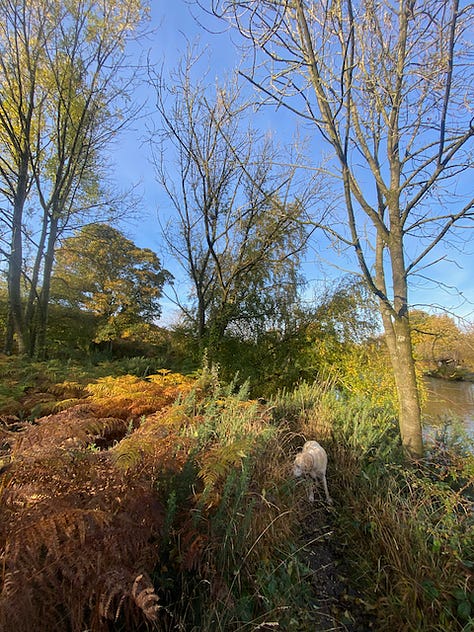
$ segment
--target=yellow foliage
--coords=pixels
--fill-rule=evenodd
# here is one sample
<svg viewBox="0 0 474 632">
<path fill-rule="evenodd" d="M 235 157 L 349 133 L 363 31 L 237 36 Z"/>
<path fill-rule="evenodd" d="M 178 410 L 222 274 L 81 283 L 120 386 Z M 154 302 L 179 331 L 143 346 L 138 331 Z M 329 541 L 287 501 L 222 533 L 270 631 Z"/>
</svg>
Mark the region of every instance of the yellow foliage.
<svg viewBox="0 0 474 632">
<path fill-rule="evenodd" d="M 194 381 L 179 374 L 167 373 L 153 375 L 146 379 L 142 379 L 134 376 L 128 375 L 115 378 L 109 377 L 99 379 L 97 383 L 89 385 L 88 389 L 91 393 L 91 400 L 98 405 L 103 414 L 127 418 L 149 415 L 170 405 L 179 397 L 189 392 L 194 385 Z"/>
<path fill-rule="evenodd" d="M 148 385 L 145 381 L 137 377 L 129 375 L 117 377 L 108 376 L 98 379 L 97 382 L 88 386 L 88 390 L 97 398 L 104 397 L 114 397 L 118 395 L 130 394 L 137 391 L 142 392 Z"/>
<path fill-rule="evenodd" d="M 73 381 L 64 381 L 64 382 L 48 386 L 48 392 L 53 394 L 59 398 L 66 399 L 78 399 L 83 397 L 88 394 L 85 386 Z"/>
<path fill-rule="evenodd" d="M 165 369 L 161 369 L 158 373 L 148 376 L 147 380 L 164 388 L 174 386 L 179 387 L 182 394 L 192 389 L 195 385 L 195 379 L 178 373 L 171 372 Z"/>
<path fill-rule="evenodd" d="M 56 402 L 52 408 L 51 412 L 55 413 L 58 412 L 65 410 L 81 403 L 81 399 L 73 398 L 69 398 L 71 399 L 64 399 L 60 401 Z"/>
<path fill-rule="evenodd" d="M 108 451 L 113 463 L 126 471 L 137 468 L 142 472 L 147 471 L 154 479 L 156 472 L 167 470 L 176 472 L 181 470 L 187 458 L 190 447 L 190 440 L 179 436 L 178 431 L 182 425 L 186 424 L 190 421 L 180 406 L 176 406 L 145 418 L 139 427 L 130 435 L 125 437 Z"/>
<path fill-rule="evenodd" d="M 338 374 L 336 380 L 343 385 L 348 392 L 354 395 L 363 397 L 369 401 L 375 406 L 396 406 L 397 399 L 393 374 L 386 348 L 377 343 L 372 345 L 356 347 L 351 352 L 340 359 Z"/>
</svg>

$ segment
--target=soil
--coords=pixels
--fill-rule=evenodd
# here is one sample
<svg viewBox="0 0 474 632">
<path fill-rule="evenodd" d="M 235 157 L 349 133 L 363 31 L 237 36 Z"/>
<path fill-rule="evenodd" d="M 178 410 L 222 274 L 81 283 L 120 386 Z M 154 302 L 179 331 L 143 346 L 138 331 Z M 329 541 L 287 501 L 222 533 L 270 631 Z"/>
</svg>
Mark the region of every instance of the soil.
<svg viewBox="0 0 474 632">
<path fill-rule="evenodd" d="M 349 568 L 345 562 L 342 547 L 338 546 L 337 536 L 334 529 L 337 507 L 329 506 L 322 500 L 317 500 L 312 504 L 306 502 L 306 507 L 302 507 L 303 518 L 302 533 L 304 552 L 309 558 L 309 565 L 312 571 L 312 581 L 315 597 L 314 610 L 315 632 L 343 631 L 348 632 L 368 632 L 376 629 L 376 619 L 373 612 L 373 606 L 365 602 L 363 595 L 354 585 Z"/>
</svg>

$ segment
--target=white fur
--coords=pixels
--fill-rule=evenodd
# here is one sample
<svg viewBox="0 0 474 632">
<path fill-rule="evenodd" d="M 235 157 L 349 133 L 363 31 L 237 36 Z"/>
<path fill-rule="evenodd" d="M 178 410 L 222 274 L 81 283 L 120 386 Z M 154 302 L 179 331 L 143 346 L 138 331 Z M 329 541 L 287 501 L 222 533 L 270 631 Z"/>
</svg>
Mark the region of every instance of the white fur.
<svg viewBox="0 0 474 632">
<path fill-rule="evenodd" d="M 332 504 L 332 501 L 329 495 L 326 477 L 327 461 L 327 454 L 323 447 L 316 441 L 309 441 L 304 444 L 302 451 L 296 455 L 293 468 L 293 476 L 298 477 L 309 475 L 315 481 L 322 482 L 328 504 Z M 314 497 L 313 484 L 309 494 L 309 501 L 314 502 Z"/>
</svg>

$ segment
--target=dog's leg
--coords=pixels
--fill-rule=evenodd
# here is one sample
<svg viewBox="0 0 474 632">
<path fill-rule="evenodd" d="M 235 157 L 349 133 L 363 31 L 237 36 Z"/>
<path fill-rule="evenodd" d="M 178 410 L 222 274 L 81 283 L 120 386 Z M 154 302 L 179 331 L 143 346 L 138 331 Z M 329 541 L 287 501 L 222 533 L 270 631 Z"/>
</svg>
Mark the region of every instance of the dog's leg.
<svg viewBox="0 0 474 632">
<path fill-rule="evenodd" d="M 329 503 L 327 504 L 332 504 L 333 501 L 332 500 L 329 494 L 328 489 L 327 483 L 326 476 L 323 474 L 321 478 L 323 485 L 327 502 Z"/>
<path fill-rule="evenodd" d="M 308 480 L 310 485 L 308 498 L 309 502 L 313 503 L 314 501 L 314 494 L 315 486 L 318 482 L 318 477 L 312 472 L 309 473 Z"/>
</svg>

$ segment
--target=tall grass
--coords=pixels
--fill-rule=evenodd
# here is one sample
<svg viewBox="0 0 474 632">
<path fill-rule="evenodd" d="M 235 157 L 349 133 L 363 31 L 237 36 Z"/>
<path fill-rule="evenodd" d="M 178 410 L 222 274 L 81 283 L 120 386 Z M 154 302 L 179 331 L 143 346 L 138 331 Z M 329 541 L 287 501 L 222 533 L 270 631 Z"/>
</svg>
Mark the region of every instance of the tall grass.
<svg viewBox="0 0 474 632">
<path fill-rule="evenodd" d="M 283 411 L 288 404 L 291 410 L 296 402 L 301 402 L 302 417 L 295 416 L 295 425 L 306 437 L 322 438 L 329 453 L 329 482 L 337 510 L 336 527 L 343 557 L 352 570 L 352 583 L 365 592 L 365 600 L 377 616 L 377 630 L 423 631 L 466 631 L 474 629 L 474 453 L 466 435 L 460 442 L 457 432 L 442 432 L 428 448 L 426 458 L 419 463 L 409 464 L 404 461 L 399 439 L 395 412 L 389 408 L 380 408 L 359 397 L 345 397 L 331 389 L 321 392 L 321 385 L 305 386 L 282 398 L 278 404 Z"/>
<path fill-rule="evenodd" d="M 200 421 L 183 429 L 183 436 L 195 438 L 196 444 L 195 461 L 197 468 L 192 507 L 184 524 L 178 510 L 170 522 L 168 547 L 176 552 L 167 578 L 168 630 L 207 631 L 249 630 L 277 628 L 295 632 L 314 629 L 311 619 L 311 604 L 312 594 L 308 566 L 298 554 L 298 510 L 294 500 L 294 486 L 289 476 L 288 460 L 293 433 L 284 422 L 274 423 L 271 404 L 265 406 L 247 398 L 246 384 L 240 389 L 220 384 L 217 375 L 205 373 L 196 390 L 186 398 L 185 405 Z M 173 482 L 173 495 L 190 482 L 178 477 Z M 162 584 L 163 577 L 157 576 L 157 585 Z"/>
</svg>

